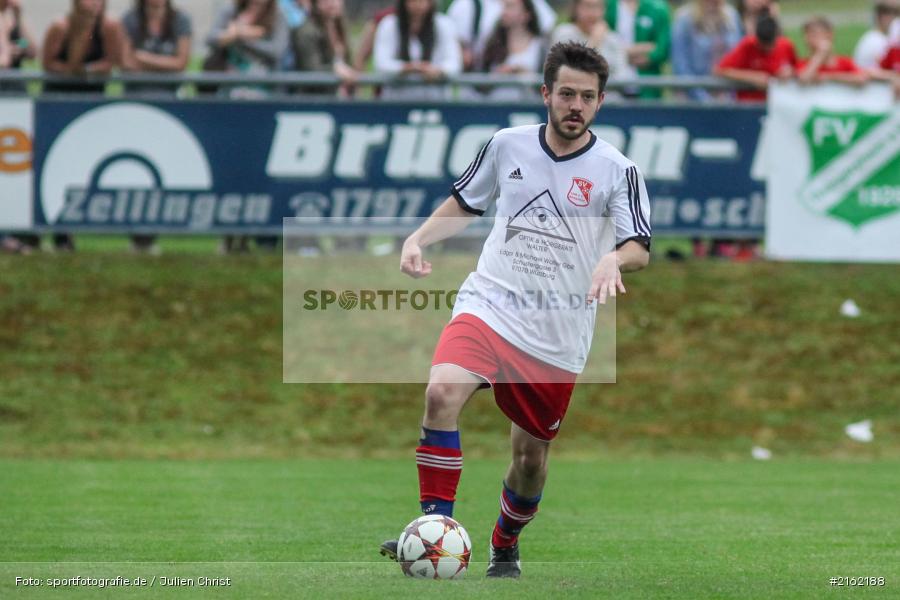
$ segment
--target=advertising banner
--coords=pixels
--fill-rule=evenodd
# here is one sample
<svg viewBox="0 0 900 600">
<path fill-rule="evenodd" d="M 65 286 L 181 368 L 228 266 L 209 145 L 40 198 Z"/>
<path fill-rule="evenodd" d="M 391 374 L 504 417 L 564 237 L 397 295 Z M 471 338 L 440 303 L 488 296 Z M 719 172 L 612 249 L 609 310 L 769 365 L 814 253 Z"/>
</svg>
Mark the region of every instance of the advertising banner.
<svg viewBox="0 0 900 600">
<path fill-rule="evenodd" d="M 281 232 L 283 218 L 316 219 L 324 231 L 371 231 L 403 225 L 426 215 L 448 196 L 450 184 L 461 175 L 483 146 L 499 128 L 541 122 L 547 117 L 543 105 L 420 105 L 368 102 L 303 103 L 190 101 L 153 103 L 40 100 L 36 112 L 36 222 L 40 227 L 70 230 L 244 233 Z M 610 106 L 602 108 L 593 128 L 597 136 L 617 147 L 638 164 L 644 174 L 653 206 L 651 223 L 655 234 L 761 237 L 764 223 L 764 182 L 751 177 L 763 113 L 759 107 Z"/>
<path fill-rule="evenodd" d="M 8 98 L 0 98 L 0 231 L 22 230 L 29 229 L 32 223 L 32 178 L 33 103 L 28 99 Z"/>
<path fill-rule="evenodd" d="M 836 85 L 806 88 L 793 84 L 781 84 L 770 90 L 767 151 L 768 157 L 768 209 L 766 231 L 767 254 L 774 259 L 826 261 L 900 261 L 900 107 L 894 101 L 892 90 L 886 85 L 871 85 L 862 89 Z"/>
</svg>

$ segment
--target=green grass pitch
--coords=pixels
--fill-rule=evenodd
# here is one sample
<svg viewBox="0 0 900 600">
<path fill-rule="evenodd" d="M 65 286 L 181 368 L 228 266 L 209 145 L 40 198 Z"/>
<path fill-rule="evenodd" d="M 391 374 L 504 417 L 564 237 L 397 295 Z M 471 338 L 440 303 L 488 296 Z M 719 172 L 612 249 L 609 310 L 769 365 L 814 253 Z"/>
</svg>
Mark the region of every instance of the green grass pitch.
<svg viewBox="0 0 900 600">
<path fill-rule="evenodd" d="M 473 537 L 475 563 L 461 582 L 427 582 L 405 579 L 397 566 L 377 555 L 378 544 L 416 516 L 416 481 L 413 460 L 120 461 L 0 461 L 0 531 L 0 598 L 194 597 L 237 598 L 411 598 L 440 593 L 442 597 L 541 598 L 763 598 L 896 597 L 900 586 L 900 525 L 896 510 L 896 460 L 837 464 L 815 459 L 765 462 L 664 459 L 584 461 L 564 459 L 553 462 L 540 515 L 522 534 L 523 578 L 518 581 L 491 581 L 484 578 L 487 539 L 495 516 L 503 461 L 470 459 L 463 474 L 456 515 Z M 125 589 L 15 587 L 15 577 L 75 577 L 157 577 L 155 586 Z M 231 578 L 231 587 L 160 587 L 162 577 Z M 841 590 L 829 584 L 830 577 L 885 577 L 885 586 Z"/>
<path fill-rule="evenodd" d="M 727 264 L 701 261 L 678 263 L 655 259 L 648 271 L 627 279 L 629 294 L 618 302 L 618 385 L 580 385 L 552 456 L 550 477 L 540 515 L 523 534 L 524 577 L 518 582 L 484 580 L 486 549 L 508 450 L 507 423 L 484 392 L 471 401 L 461 420 L 466 461 L 456 515 L 473 536 L 475 564 L 461 582 L 414 582 L 377 554 L 377 545 L 417 515 L 416 474 L 412 456 L 424 385 L 282 385 L 281 380 L 282 261 L 280 256 L 217 257 L 210 253 L 216 241 L 167 240 L 163 257 L 133 257 L 86 238 L 79 254 L 0 258 L 0 598 L 406 598 L 440 594 L 453 598 L 824 598 L 900 596 L 900 527 L 896 507 L 900 464 L 898 267 L 894 265 Z M 76 577 L 231 577 L 232 587 L 77 588 L 15 587 L 15 577 Z M 844 425 L 865 418 L 874 420 L 875 441 L 863 445 L 844 436 Z M 830 577 L 884 577 L 885 586 L 850 590 L 830 587 Z M 858 319 L 840 318 L 838 306 L 853 297 L 863 309 Z M 749 461 L 753 444 L 771 448 L 773 461 Z"/>
</svg>

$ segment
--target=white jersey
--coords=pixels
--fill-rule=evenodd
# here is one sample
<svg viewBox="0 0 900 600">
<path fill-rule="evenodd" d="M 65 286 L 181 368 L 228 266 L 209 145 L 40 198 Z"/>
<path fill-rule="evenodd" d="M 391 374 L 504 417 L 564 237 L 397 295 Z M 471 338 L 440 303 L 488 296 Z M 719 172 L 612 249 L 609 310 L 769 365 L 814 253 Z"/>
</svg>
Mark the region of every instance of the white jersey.
<svg viewBox="0 0 900 600">
<path fill-rule="evenodd" d="M 452 317 L 462 313 L 474 314 L 517 348 L 547 363 L 577 374 L 583 370 L 591 344 L 596 312 L 596 302 L 589 306 L 585 302 L 593 271 L 602 254 L 627 241 L 635 239 L 649 248 L 651 232 L 649 222 L 649 201 L 642 175 L 634 164 L 613 147 L 592 134 L 589 142 L 579 151 L 558 157 L 545 142 L 545 124 L 499 130 L 450 190 L 464 210 L 479 215 L 496 202 L 495 223 L 485 243 L 476 270 L 467 277 L 458 294 Z M 615 231 L 602 229 L 612 221 L 601 217 L 613 217 Z M 610 241 L 605 249 L 600 242 L 604 237 Z"/>
</svg>

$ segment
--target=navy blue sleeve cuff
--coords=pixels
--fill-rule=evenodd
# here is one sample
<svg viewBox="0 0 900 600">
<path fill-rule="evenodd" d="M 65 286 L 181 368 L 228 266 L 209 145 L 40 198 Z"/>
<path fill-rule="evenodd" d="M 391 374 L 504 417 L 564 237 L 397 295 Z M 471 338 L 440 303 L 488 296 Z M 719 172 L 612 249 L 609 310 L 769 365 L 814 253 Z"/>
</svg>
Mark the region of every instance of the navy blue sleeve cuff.
<svg viewBox="0 0 900 600">
<path fill-rule="evenodd" d="M 465 211 L 471 214 L 479 216 L 483 215 L 485 211 L 474 208 L 469 205 L 462 196 L 455 186 L 451 186 L 451 193 L 458 203 L 461 208 Z"/>
<path fill-rule="evenodd" d="M 616 249 L 620 248 L 629 241 L 634 241 L 644 246 L 646 250 L 650 251 L 651 242 L 651 238 L 646 236 L 633 236 L 624 240 L 616 245 Z"/>
</svg>

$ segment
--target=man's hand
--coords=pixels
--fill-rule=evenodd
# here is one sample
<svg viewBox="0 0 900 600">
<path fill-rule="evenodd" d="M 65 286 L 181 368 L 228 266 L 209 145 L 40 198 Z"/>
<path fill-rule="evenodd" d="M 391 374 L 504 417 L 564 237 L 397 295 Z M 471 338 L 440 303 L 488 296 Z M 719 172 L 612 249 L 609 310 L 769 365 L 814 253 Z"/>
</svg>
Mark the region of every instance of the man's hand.
<svg viewBox="0 0 900 600">
<path fill-rule="evenodd" d="M 425 277 L 431 273 L 432 267 L 430 262 L 423 260 L 422 250 L 417 240 L 412 236 L 403 243 L 401 255 L 400 268 L 402 272 L 414 278 L 420 278 Z"/>
<path fill-rule="evenodd" d="M 587 296 L 587 304 L 592 304 L 594 299 L 598 299 L 600 304 L 605 304 L 607 297 L 616 297 L 618 291 L 624 294 L 627 293 L 622 280 L 621 272 L 619 266 L 619 260 L 617 252 L 613 251 L 603 256 L 600 260 L 592 275 L 592 284 Z"/>
</svg>

